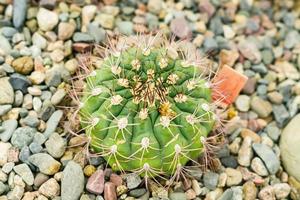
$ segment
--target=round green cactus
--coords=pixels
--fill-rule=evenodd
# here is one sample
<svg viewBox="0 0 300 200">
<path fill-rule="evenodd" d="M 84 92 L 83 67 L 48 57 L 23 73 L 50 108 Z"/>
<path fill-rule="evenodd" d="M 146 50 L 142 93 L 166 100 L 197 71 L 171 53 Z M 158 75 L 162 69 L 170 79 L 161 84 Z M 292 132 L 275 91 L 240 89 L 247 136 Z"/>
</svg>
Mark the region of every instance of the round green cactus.
<svg viewBox="0 0 300 200">
<path fill-rule="evenodd" d="M 123 48 L 119 50 L 108 48 L 107 53 L 100 64 L 87 75 L 80 105 L 80 114 L 81 124 L 90 140 L 92 150 L 102 155 L 113 169 L 117 171 L 130 171 L 139 172 L 142 176 L 173 175 L 179 166 L 183 166 L 189 161 L 196 162 L 197 158 L 203 151 L 203 144 L 208 134 L 213 128 L 215 121 L 215 116 L 211 107 L 212 95 L 209 79 L 205 78 L 203 71 L 196 59 L 189 59 L 186 53 L 168 43 L 160 37 L 141 36 L 132 42 L 124 42 Z"/>
</svg>

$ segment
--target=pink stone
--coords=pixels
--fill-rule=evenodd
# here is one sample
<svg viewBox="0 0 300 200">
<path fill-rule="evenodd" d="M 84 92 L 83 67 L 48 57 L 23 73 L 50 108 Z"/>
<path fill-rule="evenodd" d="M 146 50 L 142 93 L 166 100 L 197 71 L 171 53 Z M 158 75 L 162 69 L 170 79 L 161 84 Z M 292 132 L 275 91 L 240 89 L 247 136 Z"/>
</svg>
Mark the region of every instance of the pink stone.
<svg viewBox="0 0 300 200">
<path fill-rule="evenodd" d="M 200 11 L 206 13 L 210 19 L 211 16 L 212 17 L 215 12 L 215 8 L 214 7 L 210 2 L 209 0 L 201 0 L 199 4 L 199 9 Z"/>
<path fill-rule="evenodd" d="M 107 200 L 117 200 L 116 190 L 115 186 L 112 182 L 108 182 L 106 183 L 105 184 L 104 195 L 104 199 Z"/>
<path fill-rule="evenodd" d="M 186 22 L 185 18 L 176 18 L 172 20 L 171 23 L 170 27 L 173 34 L 178 37 L 182 39 L 190 38 L 192 36 L 192 32 L 187 21 Z"/>
<path fill-rule="evenodd" d="M 123 184 L 123 182 L 122 177 L 118 175 L 113 173 L 113 174 L 110 175 L 110 182 L 114 183 L 116 185 L 114 186 L 119 186 Z"/>
<path fill-rule="evenodd" d="M 87 190 L 92 193 L 97 194 L 102 194 L 104 189 L 104 174 L 103 170 L 98 170 L 90 177 L 89 178 L 86 187 Z"/>
</svg>

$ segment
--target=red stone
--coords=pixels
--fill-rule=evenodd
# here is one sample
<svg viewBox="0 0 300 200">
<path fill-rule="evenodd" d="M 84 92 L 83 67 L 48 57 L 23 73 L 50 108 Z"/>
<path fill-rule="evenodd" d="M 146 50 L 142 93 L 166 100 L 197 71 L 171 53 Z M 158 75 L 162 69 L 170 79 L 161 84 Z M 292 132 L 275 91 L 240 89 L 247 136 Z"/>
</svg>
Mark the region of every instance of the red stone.
<svg viewBox="0 0 300 200">
<path fill-rule="evenodd" d="M 117 200 L 117 197 L 115 185 L 111 182 L 107 182 L 106 184 L 105 182 L 104 195 L 104 199 L 107 200 Z"/>
<path fill-rule="evenodd" d="M 104 190 L 104 181 L 105 183 L 104 176 L 104 171 L 102 170 L 98 170 L 90 177 L 89 178 L 86 187 L 86 189 L 90 192 L 94 194 L 102 194 Z"/>
<path fill-rule="evenodd" d="M 113 174 L 110 175 L 110 182 L 114 183 L 116 185 L 114 186 L 119 186 L 123 184 L 123 182 L 122 177 L 118 175 L 113 173 Z"/>
<path fill-rule="evenodd" d="M 213 80 L 213 85 L 215 85 L 215 87 L 213 87 L 213 99 L 216 100 L 220 100 L 222 104 L 228 105 L 234 102 L 236 98 L 237 97 L 244 86 L 245 85 L 248 78 L 242 74 L 236 71 L 227 65 L 223 65 L 221 69 Z"/>
<path fill-rule="evenodd" d="M 90 44 L 84 43 L 74 43 L 73 46 L 73 50 L 75 50 L 77 52 L 86 52 L 91 50 L 92 46 Z"/>
</svg>

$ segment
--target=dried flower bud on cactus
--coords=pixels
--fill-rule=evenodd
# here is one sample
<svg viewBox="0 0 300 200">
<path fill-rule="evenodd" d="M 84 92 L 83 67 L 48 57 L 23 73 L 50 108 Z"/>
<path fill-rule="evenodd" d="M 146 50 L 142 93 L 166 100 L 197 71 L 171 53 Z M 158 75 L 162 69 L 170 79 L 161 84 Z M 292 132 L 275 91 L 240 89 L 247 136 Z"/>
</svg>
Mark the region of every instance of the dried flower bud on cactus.
<svg viewBox="0 0 300 200">
<path fill-rule="evenodd" d="M 83 95 L 80 99 L 80 118 L 81 124 L 91 141 L 91 147 L 93 151 L 98 153 L 104 157 L 113 170 L 137 172 L 143 176 L 152 177 L 160 175 L 173 175 L 179 167 L 184 166 L 189 161 L 197 163 L 197 159 L 204 150 L 204 144 L 207 136 L 212 130 L 216 121 L 212 99 L 212 92 L 210 79 L 207 75 L 207 68 L 205 60 L 200 58 L 193 50 L 179 43 L 168 41 L 159 35 L 154 36 L 139 36 L 119 39 L 118 45 L 106 49 L 104 59 L 97 66 L 86 75 Z"/>
</svg>

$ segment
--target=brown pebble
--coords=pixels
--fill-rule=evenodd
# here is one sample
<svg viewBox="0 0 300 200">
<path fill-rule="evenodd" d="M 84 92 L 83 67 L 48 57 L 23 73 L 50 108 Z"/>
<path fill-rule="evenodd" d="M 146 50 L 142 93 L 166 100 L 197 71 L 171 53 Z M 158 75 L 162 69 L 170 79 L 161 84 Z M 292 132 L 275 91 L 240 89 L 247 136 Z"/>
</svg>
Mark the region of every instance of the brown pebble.
<svg viewBox="0 0 300 200">
<path fill-rule="evenodd" d="M 254 143 L 260 143 L 261 139 L 259 135 L 252 131 L 253 130 L 248 129 L 244 128 L 246 129 L 242 129 L 241 134 L 242 138 L 248 137 L 247 136 L 251 138 Z"/>
<path fill-rule="evenodd" d="M 114 186 L 119 186 L 123 184 L 123 182 L 122 177 L 114 173 L 113 172 L 110 176 L 110 182 L 114 183 L 116 185 Z"/>
<path fill-rule="evenodd" d="M 115 185 L 111 182 L 106 182 L 104 188 L 104 199 L 107 200 L 117 200 L 116 190 Z"/>
</svg>

